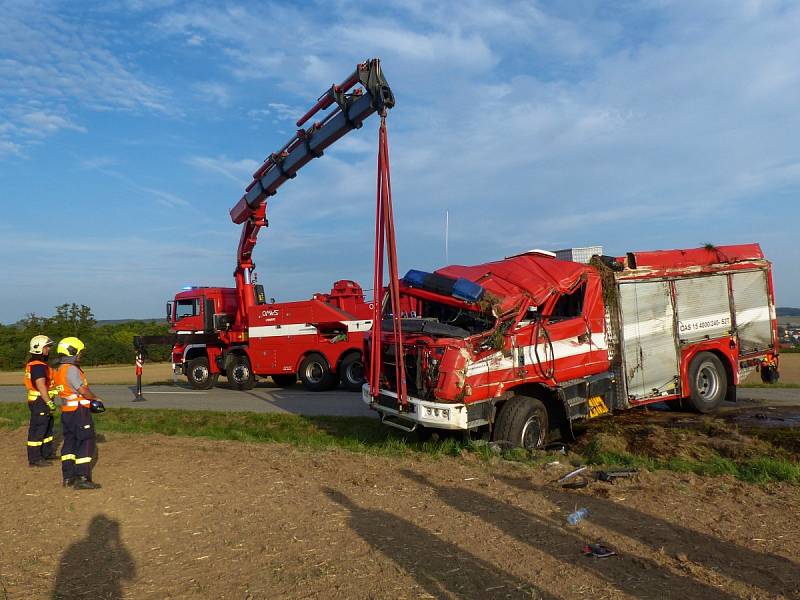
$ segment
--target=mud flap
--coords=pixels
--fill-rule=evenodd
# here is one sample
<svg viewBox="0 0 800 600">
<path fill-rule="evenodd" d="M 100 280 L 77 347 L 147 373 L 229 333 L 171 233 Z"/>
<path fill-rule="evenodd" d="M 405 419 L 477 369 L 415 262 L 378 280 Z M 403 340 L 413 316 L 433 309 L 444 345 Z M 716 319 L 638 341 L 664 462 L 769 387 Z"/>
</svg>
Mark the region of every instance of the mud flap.
<svg viewBox="0 0 800 600">
<path fill-rule="evenodd" d="M 580 380 L 568 382 L 558 388 L 558 396 L 563 406 L 566 418 L 561 426 L 562 434 L 573 440 L 572 421 L 589 419 L 612 413 L 614 374 L 609 371 Z"/>
</svg>

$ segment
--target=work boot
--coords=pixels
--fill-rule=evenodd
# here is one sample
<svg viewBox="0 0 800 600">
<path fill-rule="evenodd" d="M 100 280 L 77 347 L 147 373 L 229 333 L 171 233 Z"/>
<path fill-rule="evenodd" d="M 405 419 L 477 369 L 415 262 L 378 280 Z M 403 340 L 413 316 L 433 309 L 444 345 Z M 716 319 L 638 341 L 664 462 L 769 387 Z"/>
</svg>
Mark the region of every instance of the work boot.
<svg viewBox="0 0 800 600">
<path fill-rule="evenodd" d="M 52 464 L 45 460 L 40 458 L 35 461 L 31 462 L 29 462 L 29 466 L 32 467 L 46 467 L 51 465 Z"/>
<path fill-rule="evenodd" d="M 62 487 L 72 487 L 75 481 L 75 477 L 71 477 L 69 478 L 63 479 L 62 483 Z"/>
<path fill-rule="evenodd" d="M 100 484 L 95 483 L 85 477 L 79 477 L 75 479 L 72 487 L 77 490 L 86 489 L 98 489 L 101 487 Z"/>
</svg>

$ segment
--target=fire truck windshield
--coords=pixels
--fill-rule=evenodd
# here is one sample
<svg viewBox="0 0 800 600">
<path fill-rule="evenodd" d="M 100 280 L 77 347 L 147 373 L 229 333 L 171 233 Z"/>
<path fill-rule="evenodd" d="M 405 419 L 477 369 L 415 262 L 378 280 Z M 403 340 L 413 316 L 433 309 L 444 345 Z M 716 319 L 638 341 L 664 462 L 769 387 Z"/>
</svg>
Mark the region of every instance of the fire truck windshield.
<svg viewBox="0 0 800 600">
<path fill-rule="evenodd" d="M 472 335 L 488 331 L 494 327 L 495 317 L 477 311 L 432 301 L 430 300 L 422 300 L 419 304 L 420 312 L 418 316 L 424 319 L 434 319 L 440 323 L 451 325 L 465 329 Z"/>
<path fill-rule="evenodd" d="M 200 314 L 200 302 L 199 298 L 192 298 L 188 299 L 181 299 L 177 300 L 176 305 L 175 315 L 176 321 L 186 317 L 196 316 Z"/>
</svg>

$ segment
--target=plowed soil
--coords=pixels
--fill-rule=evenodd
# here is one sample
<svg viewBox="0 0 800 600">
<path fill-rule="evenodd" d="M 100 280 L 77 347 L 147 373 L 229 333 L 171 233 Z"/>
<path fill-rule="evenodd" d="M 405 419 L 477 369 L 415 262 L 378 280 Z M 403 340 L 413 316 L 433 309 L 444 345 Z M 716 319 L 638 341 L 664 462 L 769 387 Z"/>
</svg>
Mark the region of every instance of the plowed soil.
<svg viewBox="0 0 800 600">
<path fill-rule="evenodd" d="M 61 489 L 59 467 L 27 468 L 24 452 L 25 431 L 0 432 L 0 494 L 0 598 L 239 598 L 592 598 L 800 598 L 799 489 L 786 485 L 758 487 L 730 479 L 658 472 L 610 485 L 599 481 L 582 490 L 563 490 L 551 482 L 570 468 L 567 464 L 533 467 L 498 460 L 492 463 L 471 455 L 458 458 L 392 458 L 336 451 L 318 452 L 274 444 L 253 444 L 155 436 L 107 434 L 101 444 L 94 478 L 104 486 L 99 491 Z M 581 555 L 583 545 L 602 540 L 619 554 L 604 560 Z M 574 528 L 565 524 L 567 514 L 577 507 L 589 508 L 589 517 Z"/>
</svg>

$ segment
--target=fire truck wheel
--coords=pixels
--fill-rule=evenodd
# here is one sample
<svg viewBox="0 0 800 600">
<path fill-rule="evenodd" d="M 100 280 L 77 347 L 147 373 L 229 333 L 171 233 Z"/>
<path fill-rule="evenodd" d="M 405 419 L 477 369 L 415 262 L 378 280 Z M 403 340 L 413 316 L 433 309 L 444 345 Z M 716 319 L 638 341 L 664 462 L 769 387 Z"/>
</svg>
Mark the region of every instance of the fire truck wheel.
<svg viewBox="0 0 800 600">
<path fill-rule="evenodd" d="M 290 387 L 296 383 L 297 379 L 296 374 L 283 374 L 281 375 L 273 375 L 272 378 L 273 382 L 279 387 Z"/>
<path fill-rule="evenodd" d="M 298 373 L 299 377 L 304 387 L 311 391 L 323 391 L 331 389 L 337 384 L 336 374 L 332 372 L 328 363 L 323 355 L 316 353 L 311 353 L 302 360 Z"/>
<path fill-rule="evenodd" d="M 248 390 L 255 387 L 255 376 L 252 370 L 249 360 L 246 356 L 238 356 L 233 362 L 232 366 L 228 369 L 227 373 L 229 382 L 234 389 L 241 390 Z"/>
<path fill-rule="evenodd" d="M 546 408 L 541 401 L 535 398 L 523 396 L 514 396 L 502 406 L 494 428 L 493 441 L 501 443 L 505 442 L 517 447 L 529 449 L 543 448 L 547 440 L 548 432 L 548 417 Z"/>
<path fill-rule="evenodd" d="M 189 363 L 186 370 L 188 382 L 193 389 L 208 389 L 212 388 L 215 382 L 216 378 L 210 371 L 208 357 L 202 356 L 192 359 Z"/>
<path fill-rule="evenodd" d="M 341 384 L 349 391 L 360 391 L 365 381 L 363 360 L 360 353 L 354 352 L 345 357 L 342 361 L 339 368 L 339 372 L 341 380 Z"/>
<path fill-rule="evenodd" d="M 689 377 L 690 395 L 688 402 L 691 408 L 700 413 L 707 413 L 715 410 L 726 397 L 727 387 L 727 377 L 721 361 L 716 355 L 708 352 L 700 352 L 692 361 L 689 368 Z"/>
</svg>

